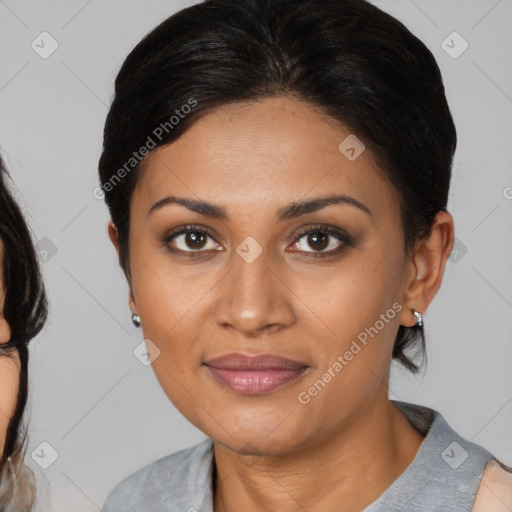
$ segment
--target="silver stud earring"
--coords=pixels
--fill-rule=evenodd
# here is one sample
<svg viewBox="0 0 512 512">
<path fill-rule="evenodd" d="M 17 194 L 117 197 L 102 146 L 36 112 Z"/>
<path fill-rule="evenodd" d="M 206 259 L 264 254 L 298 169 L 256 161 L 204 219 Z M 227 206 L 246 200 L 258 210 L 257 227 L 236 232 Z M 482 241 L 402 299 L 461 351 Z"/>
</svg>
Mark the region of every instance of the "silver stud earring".
<svg viewBox="0 0 512 512">
<path fill-rule="evenodd" d="M 423 315 L 420 313 L 414 310 L 413 311 L 414 315 L 416 320 L 415 327 L 423 327 Z"/>
<path fill-rule="evenodd" d="M 136 327 L 140 327 L 141 325 L 140 317 L 134 313 L 131 314 L 131 319 L 134 326 Z"/>
</svg>

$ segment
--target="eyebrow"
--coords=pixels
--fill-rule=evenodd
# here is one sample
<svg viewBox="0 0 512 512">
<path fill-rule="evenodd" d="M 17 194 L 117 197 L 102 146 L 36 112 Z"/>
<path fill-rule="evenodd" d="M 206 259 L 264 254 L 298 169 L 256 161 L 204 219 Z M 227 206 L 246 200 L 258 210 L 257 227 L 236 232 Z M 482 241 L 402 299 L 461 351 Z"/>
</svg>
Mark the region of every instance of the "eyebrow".
<svg viewBox="0 0 512 512">
<path fill-rule="evenodd" d="M 330 205 L 343 204 L 357 208 L 371 216 L 373 215 L 368 207 L 356 199 L 352 197 L 344 195 L 329 195 L 331 196 L 318 197 L 310 200 L 299 202 L 293 202 L 277 210 L 277 219 L 280 221 L 288 220 L 308 213 L 312 213 L 320 210 Z M 171 204 L 179 204 L 196 213 L 213 218 L 223 220 L 227 220 L 229 217 L 226 211 L 223 207 L 204 201 L 187 198 L 181 198 L 174 196 L 168 196 L 154 203 L 148 211 L 148 215 L 161 208 Z"/>
</svg>

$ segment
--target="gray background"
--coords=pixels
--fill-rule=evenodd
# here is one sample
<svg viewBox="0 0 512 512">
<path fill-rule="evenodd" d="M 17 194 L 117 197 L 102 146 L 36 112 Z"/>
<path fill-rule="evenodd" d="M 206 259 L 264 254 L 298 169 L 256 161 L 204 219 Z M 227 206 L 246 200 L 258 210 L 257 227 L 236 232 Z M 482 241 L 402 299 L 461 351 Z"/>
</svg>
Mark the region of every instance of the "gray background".
<svg viewBox="0 0 512 512">
<path fill-rule="evenodd" d="M 125 476 L 151 461 L 203 439 L 204 435 L 182 418 L 162 392 L 150 367 L 145 367 L 132 353 L 143 337 L 131 324 L 127 302 L 127 287 L 106 232 L 108 217 L 105 205 L 94 197 L 103 126 L 113 89 L 113 79 L 128 52 L 146 32 L 187 3 L 172 1 L 45 1 L 0 0 L 0 144 L 39 247 L 51 303 L 51 315 L 43 333 L 31 345 L 28 461 L 36 472 L 42 491 L 40 509 L 59 512 L 100 510 L 107 493 Z M 425 316 L 429 363 L 426 373 L 414 378 L 394 367 L 390 387 L 391 398 L 429 405 L 440 411 L 455 430 L 512 465 L 512 168 L 512 81 L 511 36 L 512 1 L 383 0 L 375 3 L 398 18 L 432 50 L 442 71 L 459 137 L 449 207 L 456 221 L 457 251 L 448 263 L 442 290 Z M 467 50 L 455 59 L 441 45 L 455 30 L 470 44 Z M 58 43 L 57 51 L 43 59 L 31 46 L 34 40 L 40 52 L 49 51 L 52 43 L 45 31 Z M 453 35 L 445 44 L 458 54 L 464 42 Z"/>
</svg>

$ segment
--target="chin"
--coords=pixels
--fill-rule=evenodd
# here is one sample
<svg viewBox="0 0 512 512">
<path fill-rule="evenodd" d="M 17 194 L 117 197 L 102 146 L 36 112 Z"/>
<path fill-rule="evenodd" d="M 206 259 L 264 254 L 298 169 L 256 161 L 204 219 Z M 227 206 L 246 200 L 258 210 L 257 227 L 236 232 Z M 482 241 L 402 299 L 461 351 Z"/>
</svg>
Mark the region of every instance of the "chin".
<svg viewBox="0 0 512 512">
<path fill-rule="evenodd" d="M 268 424 L 263 425 L 255 423 L 251 428 L 241 429 L 235 425 L 224 424 L 225 430 L 221 427 L 215 428 L 215 432 L 207 433 L 215 442 L 238 454 L 243 455 L 259 456 L 263 455 L 270 456 L 280 456 L 297 451 L 298 445 L 301 441 L 300 434 L 300 430 L 291 430 L 288 428 L 276 429 L 274 424 L 271 428 Z"/>
</svg>

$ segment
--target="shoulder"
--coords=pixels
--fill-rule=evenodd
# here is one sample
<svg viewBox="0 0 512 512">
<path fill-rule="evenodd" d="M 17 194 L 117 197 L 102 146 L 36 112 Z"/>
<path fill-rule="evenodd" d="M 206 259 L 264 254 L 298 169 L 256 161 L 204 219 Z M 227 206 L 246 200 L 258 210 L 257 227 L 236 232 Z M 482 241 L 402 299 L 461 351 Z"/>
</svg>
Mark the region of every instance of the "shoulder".
<svg viewBox="0 0 512 512">
<path fill-rule="evenodd" d="M 414 460 L 388 493 L 386 505 L 393 504 L 398 500 L 404 509 L 424 510 L 430 512 L 434 510 L 451 511 L 470 510 L 485 469 L 489 461 L 496 458 L 483 447 L 459 435 L 450 425 L 439 411 L 414 404 L 396 403 L 415 427 L 426 436 L 418 451 Z M 399 507 L 387 506 L 381 510 L 395 510 Z"/>
<path fill-rule="evenodd" d="M 102 512 L 138 512 L 166 510 L 165 506 L 171 502 L 176 503 L 181 498 L 185 501 L 191 497 L 186 495 L 190 488 L 190 477 L 196 480 L 197 485 L 204 487 L 205 494 L 210 483 L 213 442 L 208 439 L 196 445 L 161 458 L 136 471 L 117 484 L 108 496 L 103 506 Z"/>
<path fill-rule="evenodd" d="M 486 465 L 480 483 L 471 512 L 509 512 L 512 508 L 512 469 L 495 460 L 490 460 Z"/>
<path fill-rule="evenodd" d="M 433 489 L 455 497 L 454 505 L 464 503 L 465 510 L 473 512 L 512 512 L 512 469 L 499 462 L 496 457 L 482 446 L 466 439 L 454 431 L 439 412 L 434 411 L 435 415 L 429 431 L 428 453 L 426 453 L 426 467 L 430 475 Z M 460 510 L 459 507 L 452 510 Z"/>
</svg>

